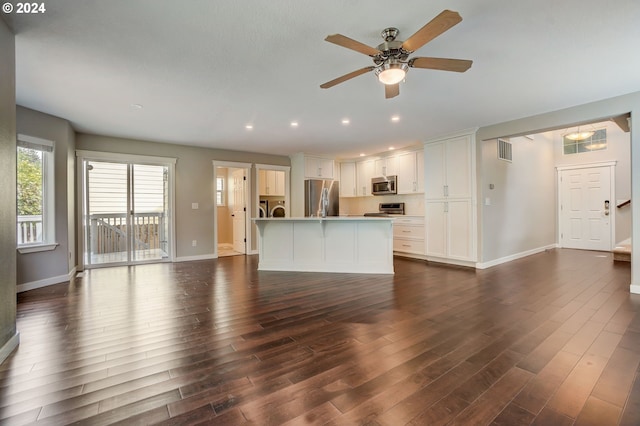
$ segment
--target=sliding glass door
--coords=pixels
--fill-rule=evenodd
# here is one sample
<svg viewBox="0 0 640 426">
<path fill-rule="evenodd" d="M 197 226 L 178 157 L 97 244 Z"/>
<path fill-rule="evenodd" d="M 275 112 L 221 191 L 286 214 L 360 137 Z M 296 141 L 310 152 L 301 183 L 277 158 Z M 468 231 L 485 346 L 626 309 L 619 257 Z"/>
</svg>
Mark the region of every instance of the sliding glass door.
<svg viewBox="0 0 640 426">
<path fill-rule="evenodd" d="M 143 164 L 128 162 L 83 159 L 84 179 L 84 263 L 87 267 L 114 264 L 128 264 L 169 260 L 171 255 L 171 218 L 170 167 L 166 165 Z"/>
</svg>

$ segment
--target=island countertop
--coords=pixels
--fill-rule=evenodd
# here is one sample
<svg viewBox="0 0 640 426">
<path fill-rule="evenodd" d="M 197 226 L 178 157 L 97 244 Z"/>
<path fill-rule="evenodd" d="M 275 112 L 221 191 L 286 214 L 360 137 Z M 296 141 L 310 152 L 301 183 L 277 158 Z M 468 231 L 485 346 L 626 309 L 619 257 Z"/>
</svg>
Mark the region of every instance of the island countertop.
<svg viewBox="0 0 640 426">
<path fill-rule="evenodd" d="M 259 270 L 282 271 L 371 273 L 393 274 L 393 217 L 333 216 L 323 217 L 253 218 L 259 230 Z"/>
</svg>

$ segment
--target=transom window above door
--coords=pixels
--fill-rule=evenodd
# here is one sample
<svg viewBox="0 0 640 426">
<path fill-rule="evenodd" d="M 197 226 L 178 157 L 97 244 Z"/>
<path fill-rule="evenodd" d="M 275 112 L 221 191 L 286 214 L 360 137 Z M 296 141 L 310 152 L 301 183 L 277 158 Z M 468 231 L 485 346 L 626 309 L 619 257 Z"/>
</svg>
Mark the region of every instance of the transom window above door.
<svg viewBox="0 0 640 426">
<path fill-rule="evenodd" d="M 584 136 L 580 136 L 578 132 L 563 135 L 563 154 L 573 154 L 604 150 L 607 148 L 607 137 L 606 128 L 602 129 L 594 130 L 592 134 L 588 135 L 589 132 L 585 133 Z"/>
</svg>

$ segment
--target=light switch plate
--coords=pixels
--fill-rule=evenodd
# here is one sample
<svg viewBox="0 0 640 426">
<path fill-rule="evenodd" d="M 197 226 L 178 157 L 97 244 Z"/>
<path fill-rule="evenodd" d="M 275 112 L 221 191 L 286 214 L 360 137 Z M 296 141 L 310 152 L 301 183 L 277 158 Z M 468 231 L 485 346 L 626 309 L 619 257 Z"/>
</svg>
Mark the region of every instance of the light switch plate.
<svg viewBox="0 0 640 426">
<path fill-rule="evenodd" d="M 192 203 L 192 209 L 197 209 L 199 208 L 199 204 L 197 203 Z"/>
</svg>

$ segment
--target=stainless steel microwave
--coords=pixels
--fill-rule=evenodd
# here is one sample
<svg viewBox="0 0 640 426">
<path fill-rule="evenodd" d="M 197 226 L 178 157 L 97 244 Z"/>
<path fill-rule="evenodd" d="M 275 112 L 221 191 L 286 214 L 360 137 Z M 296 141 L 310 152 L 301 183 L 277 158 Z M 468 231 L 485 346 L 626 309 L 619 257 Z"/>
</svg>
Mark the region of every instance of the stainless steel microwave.
<svg viewBox="0 0 640 426">
<path fill-rule="evenodd" d="M 371 193 L 374 195 L 380 195 L 397 194 L 397 176 L 393 175 L 394 176 L 373 177 L 371 183 Z"/>
</svg>

